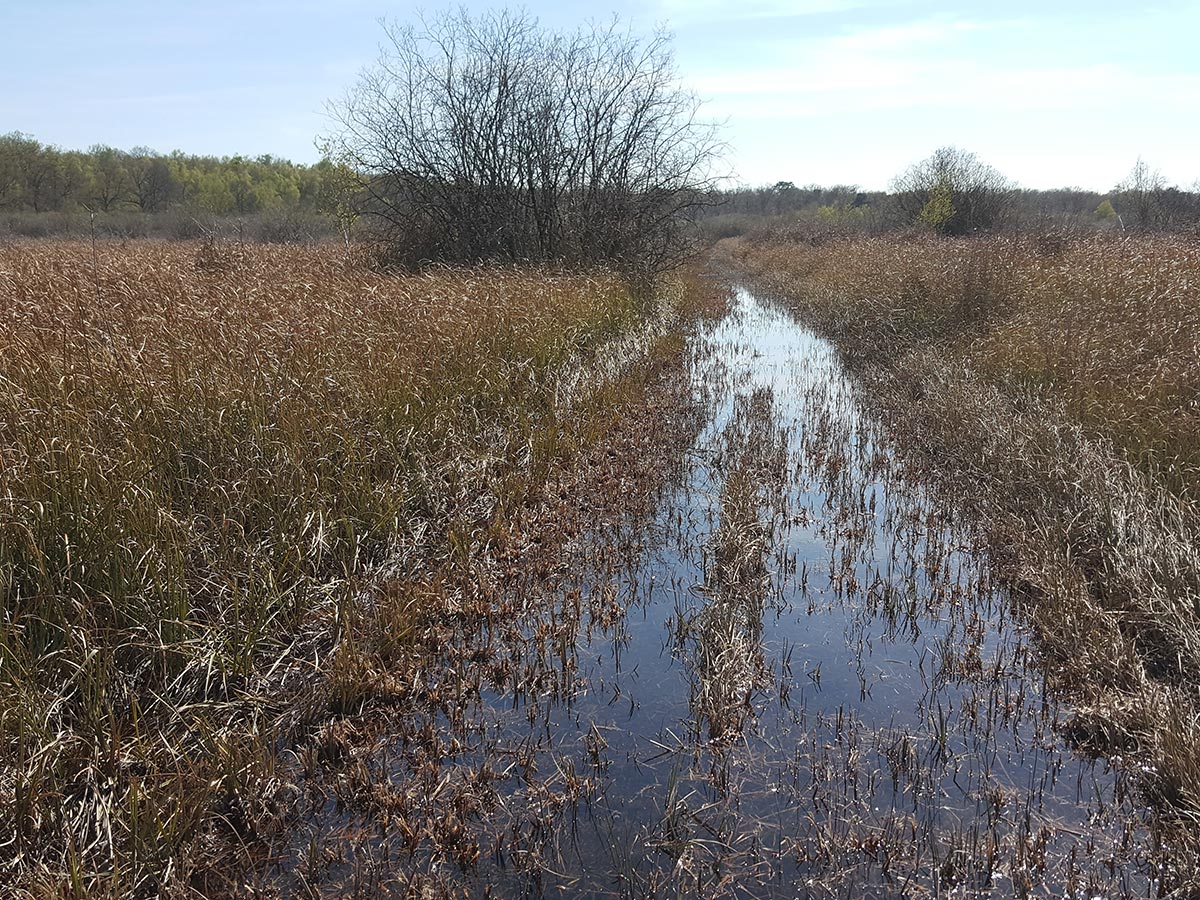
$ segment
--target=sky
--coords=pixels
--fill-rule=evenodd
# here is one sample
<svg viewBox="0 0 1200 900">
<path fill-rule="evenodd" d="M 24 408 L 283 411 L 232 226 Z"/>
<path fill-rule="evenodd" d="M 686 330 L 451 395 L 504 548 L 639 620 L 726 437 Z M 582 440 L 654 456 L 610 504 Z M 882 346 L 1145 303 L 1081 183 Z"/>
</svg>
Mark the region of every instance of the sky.
<svg viewBox="0 0 1200 900">
<path fill-rule="evenodd" d="M 523 7 L 550 28 L 568 28 L 617 14 L 637 31 L 669 28 L 680 80 L 705 101 L 704 115 L 722 123 L 729 170 L 739 184 L 854 184 L 865 190 L 884 188 L 895 174 L 947 144 L 970 151 L 1025 187 L 1110 189 L 1142 158 L 1173 183 L 1187 188 L 1200 179 L 1200 1 L 1008 0 L 1004 3 L 871 0 L 611 0 L 607 4 L 564 0 L 528 0 Z M 19 131 L 64 148 L 83 149 L 95 144 L 217 155 L 274 155 L 311 163 L 320 157 L 314 140 L 331 126 L 325 103 L 342 95 L 378 54 L 382 17 L 406 22 L 441 5 L 358 0 L 0 0 L 0 133 Z M 467 1 L 473 11 L 494 5 Z"/>
</svg>

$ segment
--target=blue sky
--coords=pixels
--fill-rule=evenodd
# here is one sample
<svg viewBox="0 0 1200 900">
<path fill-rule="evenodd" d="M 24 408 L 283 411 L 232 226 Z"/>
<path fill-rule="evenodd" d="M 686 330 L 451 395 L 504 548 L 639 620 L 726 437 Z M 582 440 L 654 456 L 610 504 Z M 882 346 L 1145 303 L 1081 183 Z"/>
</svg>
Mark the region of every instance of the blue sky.
<svg viewBox="0 0 1200 900">
<path fill-rule="evenodd" d="M 607 5 L 556 0 L 531 0 L 524 6 L 549 26 L 566 27 L 616 12 L 642 30 L 664 23 L 671 29 L 681 78 L 707 100 L 707 115 L 725 122 L 731 168 L 744 183 L 843 183 L 882 188 L 895 173 L 946 143 L 969 149 L 1027 187 L 1079 186 L 1104 190 L 1122 178 L 1140 156 L 1182 187 L 1200 180 L 1200 2 L 1035 2 L 892 2 L 884 0 L 611 0 Z M 342 93 L 378 52 L 380 16 L 403 20 L 440 6 L 364 0 L 191 0 L 0 0 L 0 132 L 19 130 L 64 147 L 83 148 L 95 143 L 217 154 L 274 154 L 304 161 L 317 159 L 314 136 L 325 128 L 324 103 Z"/>
</svg>

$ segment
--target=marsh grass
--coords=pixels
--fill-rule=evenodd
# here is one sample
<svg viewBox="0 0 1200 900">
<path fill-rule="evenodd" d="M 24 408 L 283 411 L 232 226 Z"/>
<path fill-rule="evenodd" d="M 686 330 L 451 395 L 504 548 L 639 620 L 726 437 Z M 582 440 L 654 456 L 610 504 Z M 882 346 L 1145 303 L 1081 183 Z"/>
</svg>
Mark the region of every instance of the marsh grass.
<svg viewBox="0 0 1200 900">
<path fill-rule="evenodd" d="M 588 808 L 607 779 L 620 730 L 602 722 L 581 733 L 559 728 L 553 708 L 574 702 L 584 687 L 579 645 L 590 639 L 620 645 L 629 597 L 618 587 L 637 563 L 647 520 L 686 464 L 686 452 L 701 425 L 701 409 L 691 396 L 678 327 L 650 326 L 634 328 L 587 363 L 600 373 L 611 370 L 602 358 L 650 340 L 623 371 L 582 398 L 573 421 L 595 429 L 572 466 L 555 469 L 541 490 L 499 524 L 488 541 L 475 543 L 466 561 L 445 572 L 439 591 L 439 609 L 420 639 L 429 654 L 397 688 L 393 702 L 376 701 L 325 724 L 303 752 L 303 771 L 285 775 L 303 798 L 293 832 L 276 834 L 240 859 L 245 867 L 234 882 L 226 869 L 205 872 L 207 892 L 235 894 L 243 882 L 266 894 L 341 896 L 358 889 L 364 895 L 454 897 L 476 878 L 500 895 L 538 890 L 556 881 L 590 831 Z M 667 852 L 694 823 L 686 798 L 682 796 L 651 839 Z M 629 823 L 623 818 L 592 823 L 609 830 L 614 867 L 634 869 L 642 845 L 620 836 Z M 684 319 L 697 314 L 693 284 L 676 305 Z M 359 880 L 359 868 L 376 880 Z"/>
<path fill-rule="evenodd" d="M 1146 765 L 1142 785 L 1188 844 L 1200 809 L 1200 601 L 1200 405 L 1200 301 L 1200 253 L 1193 242 L 1171 237 L 1037 239 L 1016 237 L 957 241 L 881 238 L 805 244 L 767 238 L 726 244 L 726 256 L 834 339 L 871 390 L 910 456 L 956 490 L 990 527 L 994 557 L 1022 593 L 1053 683 L 1069 690 L 1077 713 L 1064 732 L 1083 748 Z"/>
<path fill-rule="evenodd" d="M 697 711 L 697 723 L 707 723 L 708 737 L 718 743 L 736 740 L 753 705 L 754 694 L 766 683 L 762 648 L 763 618 L 773 581 L 768 564 L 779 516 L 788 460 L 787 442 L 776 419 L 771 391 L 763 388 L 737 398 L 731 419 L 725 427 L 712 466 L 721 486 L 717 498 L 719 521 L 709 543 L 705 583 L 700 589 L 705 602 L 686 621 L 685 631 L 691 639 L 691 658 L 695 676 L 692 702 Z"/>
<path fill-rule="evenodd" d="M 1102 762 L 1079 759 L 1051 733 L 1060 707 L 1043 692 L 1043 671 L 1014 615 L 1011 596 L 981 556 L 978 523 L 895 446 L 829 348 L 774 307 L 737 295 L 729 316 L 679 342 L 672 333 L 653 343 L 642 364 L 605 389 L 640 397 L 565 471 L 437 585 L 439 610 L 418 638 L 431 654 L 395 691 L 323 724 L 298 761 L 276 770 L 301 796 L 298 827 L 275 842 L 250 843 L 251 868 L 234 882 L 245 896 L 523 896 L 654 897 L 839 896 L 1134 896 L 1186 894 L 1138 817 L 1142 807 Z M 732 621 L 737 653 L 705 659 L 699 645 L 709 620 Z M 221 891 L 224 868 L 203 885 L 208 894 Z M 725 726 L 714 737 L 709 711 Z"/>
<path fill-rule="evenodd" d="M 647 351 L 657 338 L 644 330 L 590 377 L 580 369 L 595 351 L 666 308 L 633 295 L 615 275 L 493 268 L 434 271 L 419 276 L 383 275 L 342 249 L 139 243 L 102 245 L 96 259 L 85 243 L 13 244 L 0 248 L 0 683 L 0 881 L 7 891 L 52 896 L 148 895 L 185 881 L 205 834 L 250 841 L 291 802 L 275 771 L 279 750 L 310 724 L 395 692 L 395 676 L 379 665 L 408 660 L 447 596 L 438 573 L 494 538 L 509 513 L 527 503 L 550 473 L 605 428 L 626 396 L 608 386 L 628 354 Z"/>
<path fill-rule="evenodd" d="M 1047 396 L 1083 427 L 1114 442 L 1132 463 L 1193 502 L 1200 483 L 1200 371 L 1195 363 L 1200 345 L 1200 247 L 1183 237 L 1048 236 L 949 241 L 926 238 L 868 238 L 810 243 L 761 238 L 727 243 L 726 252 L 766 287 L 801 300 L 807 316 L 858 358 L 934 346 L 951 350 L 978 372 L 1002 385 Z"/>
</svg>

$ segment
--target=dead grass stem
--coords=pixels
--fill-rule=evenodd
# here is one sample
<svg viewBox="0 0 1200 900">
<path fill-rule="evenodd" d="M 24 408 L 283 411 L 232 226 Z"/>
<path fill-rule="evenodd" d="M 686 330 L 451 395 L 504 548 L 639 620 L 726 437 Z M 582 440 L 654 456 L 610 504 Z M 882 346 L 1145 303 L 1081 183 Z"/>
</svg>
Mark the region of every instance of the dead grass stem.
<svg viewBox="0 0 1200 900">
<path fill-rule="evenodd" d="M 380 660 L 402 661 L 444 596 L 436 573 L 494 537 L 499 523 L 616 413 L 597 394 L 630 355 L 648 352 L 660 335 L 644 322 L 666 314 L 668 305 L 636 299 L 616 275 L 492 268 L 436 271 L 416 276 L 380 274 L 343 249 L 136 242 L 93 249 L 84 243 L 12 244 L 0 248 L 0 725 L 0 880 L 5 892 L 56 896 L 149 895 L 186 881 L 191 846 L 213 829 L 245 841 L 290 802 L 273 768 L 295 729 L 397 689 Z M 620 336 L 603 365 L 580 366 Z"/>
<path fill-rule="evenodd" d="M 833 338 L 876 397 L 907 451 L 956 490 L 990 525 L 995 556 L 1023 593 L 1053 681 L 1070 692 L 1078 712 L 1067 733 L 1088 749 L 1150 763 L 1143 783 L 1162 810 L 1192 831 L 1200 809 L 1200 420 L 1200 252 L 1194 242 L 1172 237 L 1004 238 L 959 241 L 885 238 L 833 241 L 816 245 L 766 239 L 726 242 L 727 258 Z"/>
</svg>

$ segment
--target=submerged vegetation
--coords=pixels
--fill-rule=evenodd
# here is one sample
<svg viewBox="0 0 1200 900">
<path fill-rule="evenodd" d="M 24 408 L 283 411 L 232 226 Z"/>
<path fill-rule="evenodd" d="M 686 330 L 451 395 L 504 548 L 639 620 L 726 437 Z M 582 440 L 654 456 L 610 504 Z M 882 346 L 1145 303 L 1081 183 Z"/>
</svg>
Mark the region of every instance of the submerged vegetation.
<svg viewBox="0 0 1200 900">
<path fill-rule="evenodd" d="M 993 382 L 1041 394 L 1058 403 L 1072 419 L 1115 442 L 1135 465 L 1161 480 L 1186 499 L 1200 499 L 1200 408 L 1192 401 L 1200 391 L 1200 369 L 1194 364 L 1200 333 L 1200 308 L 1195 301 L 1200 275 L 1200 251 L 1193 240 L 1179 237 L 1086 237 L 1053 234 L 955 242 L 922 237 L 798 242 L 768 237 L 745 242 L 733 250 L 738 260 L 767 286 L 802 299 L 805 313 L 820 328 L 839 337 L 853 356 L 895 357 L 899 353 L 931 347 L 951 351 Z"/>
<path fill-rule="evenodd" d="M 278 753 L 321 718 L 361 708 L 397 678 L 428 617 L 444 611 L 443 571 L 496 541 L 537 500 L 548 478 L 612 427 L 621 408 L 636 400 L 637 366 L 662 340 L 678 291 L 638 299 L 615 275 L 465 268 L 411 276 L 378 274 L 360 257 L 338 248 L 255 248 L 211 244 L 14 244 L 0 249 L 0 594 L 0 808 L 1 884 L 46 895 L 147 894 L 179 882 L 205 863 L 204 846 L 233 837 L 246 841 L 271 813 Z"/>
<path fill-rule="evenodd" d="M 1200 504 L 1200 193 L 1172 187 L 1143 161 L 1112 191 L 1024 191 L 971 153 L 945 146 L 876 193 L 847 186 L 727 189 L 719 130 L 679 78 L 665 30 L 643 37 L 616 19 L 571 30 L 547 29 L 527 12 L 458 10 L 384 26 L 385 45 L 331 113 L 320 164 L 49 147 L 20 132 L 0 136 L 0 894 L 22 898 L 609 897 L 1197 897 L 1200 883 Z M 725 276 L 700 271 L 693 254 L 708 239 Z"/>
<path fill-rule="evenodd" d="M 326 726 L 303 761 L 300 823 L 291 835 L 264 848 L 248 884 L 265 895 L 694 897 L 959 895 L 973 897 L 1185 895 L 1189 874 L 1144 821 L 1138 796 L 1103 763 L 1075 755 L 1054 732 L 1061 716 L 1021 622 L 1020 601 L 991 575 L 978 523 L 892 448 L 887 430 L 859 406 L 859 392 L 832 349 L 783 313 L 739 291 L 728 314 L 693 333 L 684 356 L 687 377 L 652 383 L 632 425 L 591 459 L 589 481 L 554 484 L 550 507 L 514 542 L 495 545 L 499 570 L 475 564 L 462 573 L 466 603 L 434 627 L 437 647 L 416 680 L 399 683 L 403 705 L 345 717 Z"/>
<path fill-rule="evenodd" d="M 1178 237 L 1076 237 L 1061 235 L 979 238 L 963 241 L 896 237 L 802 242 L 765 235 L 724 245 L 728 259 L 834 339 L 865 380 L 907 449 L 989 523 L 993 556 L 1022 593 L 1053 683 L 1068 690 L 1077 711 L 1065 731 L 1081 748 L 1145 764 L 1141 785 L 1188 844 L 1200 806 L 1200 414 L 1195 399 L 1200 393 L 1199 255 L 1194 241 Z"/>
<path fill-rule="evenodd" d="M 1185 357 L 1194 256 L 1163 237 L 1088 245 L 1042 240 L 734 241 L 725 254 L 839 343 L 843 354 L 774 305 L 695 273 L 638 293 L 612 272 L 492 265 L 389 274 L 361 250 L 218 244 L 17 243 L 0 249 L 0 292 L 9 297 L 0 334 L 0 590 L 1 886 L 16 896 L 440 897 L 567 894 L 595 897 L 944 894 L 1186 897 L 1200 862 L 1180 825 L 1198 814 L 1197 665 L 1195 459 L 1170 439 L 1191 421 L 1169 398 L 1190 389 Z M 1103 354 L 1107 334 L 1180 364 L 1155 380 Z M 1140 407 L 1120 398 L 1137 377 L 1157 388 Z"/>
<path fill-rule="evenodd" d="M 718 497 L 719 523 L 709 540 L 706 579 L 700 591 L 706 602 L 684 624 L 684 631 L 695 641 L 691 654 L 696 672 L 693 700 L 697 724 L 707 723 L 708 737 L 717 742 L 739 738 L 753 709 L 753 696 L 763 685 L 763 622 L 772 580 L 768 562 L 778 519 L 786 515 L 785 487 L 788 464 L 787 439 L 775 417 L 771 390 L 763 388 L 738 399 L 732 418 L 726 425 L 713 462 L 721 485 Z"/>
</svg>

